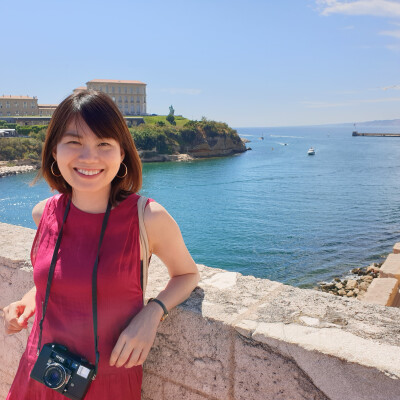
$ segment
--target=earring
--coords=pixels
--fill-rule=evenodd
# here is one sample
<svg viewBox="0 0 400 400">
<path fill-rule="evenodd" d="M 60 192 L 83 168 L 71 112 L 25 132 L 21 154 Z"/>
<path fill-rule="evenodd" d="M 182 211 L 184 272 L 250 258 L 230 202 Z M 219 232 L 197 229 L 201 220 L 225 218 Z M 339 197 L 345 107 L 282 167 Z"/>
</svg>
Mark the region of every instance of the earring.
<svg viewBox="0 0 400 400">
<path fill-rule="evenodd" d="M 52 161 L 54 162 L 52 163 L 50 168 L 51 172 L 53 175 L 53 176 L 58 177 L 62 176 L 61 175 L 61 173 L 58 175 L 55 174 L 53 169 L 54 167 L 54 163 L 55 165 L 56 161 Z"/>
<path fill-rule="evenodd" d="M 121 166 L 122 164 L 125 168 L 125 172 L 124 175 L 120 176 L 117 174 L 116 177 L 121 178 L 121 179 L 125 177 L 126 177 L 127 173 L 128 173 L 128 169 L 125 163 L 121 162 Z"/>
</svg>

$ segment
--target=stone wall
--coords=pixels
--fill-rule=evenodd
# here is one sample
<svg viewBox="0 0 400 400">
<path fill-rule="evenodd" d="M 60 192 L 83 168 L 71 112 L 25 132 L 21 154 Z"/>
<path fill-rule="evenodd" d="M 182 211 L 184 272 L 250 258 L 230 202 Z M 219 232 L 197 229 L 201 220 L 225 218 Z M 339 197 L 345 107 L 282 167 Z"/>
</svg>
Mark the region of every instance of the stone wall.
<svg viewBox="0 0 400 400">
<path fill-rule="evenodd" d="M 170 317 L 161 324 L 154 345 L 144 366 L 143 400 L 185 399 L 190 400 L 349 400 L 398 400 L 400 396 L 400 309 L 361 302 L 355 299 L 339 297 L 313 290 L 300 289 L 275 282 L 199 265 L 202 280 L 189 299 L 171 311 Z M 20 298 L 33 284 L 28 258 L 34 230 L 0 223 L 0 273 L 2 277 L 0 285 L 0 307 Z M 13 336 L 0 335 L 0 398 L 4 400 L 28 336 L 26 331 Z M 154 296 L 165 286 L 168 276 L 162 263 L 154 257 L 150 267 L 150 278 L 147 296 Z"/>
</svg>

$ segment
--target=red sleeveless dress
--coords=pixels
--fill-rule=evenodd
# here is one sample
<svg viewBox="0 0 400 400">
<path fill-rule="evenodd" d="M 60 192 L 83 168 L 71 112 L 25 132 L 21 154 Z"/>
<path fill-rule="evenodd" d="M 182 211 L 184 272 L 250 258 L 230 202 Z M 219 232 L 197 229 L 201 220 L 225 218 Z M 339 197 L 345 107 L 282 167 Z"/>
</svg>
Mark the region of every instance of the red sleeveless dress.
<svg viewBox="0 0 400 400">
<path fill-rule="evenodd" d="M 118 368 L 109 366 L 110 356 L 121 332 L 143 307 L 142 292 L 140 281 L 140 261 L 139 228 L 137 212 L 138 195 L 132 194 L 111 211 L 99 255 L 98 274 L 98 345 L 100 356 L 97 378 L 92 382 L 84 400 L 120 399 L 141 400 L 142 366 L 137 366 L 128 369 L 124 367 Z M 69 351 L 85 358 L 91 363 L 95 363 L 91 289 L 91 278 L 104 214 L 92 214 L 81 211 L 72 204 L 64 226 L 62 239 L 54 274 L 47 310 L 43 325 L 42 345 L 51 342 L 65 345 Z M 66 397 L 38 382 L 30 378 L 30 373 L 36 360 L 39 326 L 45 294 L 50 263 L 68 199 L 66 195 L 56 195 L 47 201 L 33 244 L 31 254 L 34 281 L 37 289 L 36 300 L 36 313 L 33 327 L 8 396 L 6 400 L 60 400 Z"/>
</svg>

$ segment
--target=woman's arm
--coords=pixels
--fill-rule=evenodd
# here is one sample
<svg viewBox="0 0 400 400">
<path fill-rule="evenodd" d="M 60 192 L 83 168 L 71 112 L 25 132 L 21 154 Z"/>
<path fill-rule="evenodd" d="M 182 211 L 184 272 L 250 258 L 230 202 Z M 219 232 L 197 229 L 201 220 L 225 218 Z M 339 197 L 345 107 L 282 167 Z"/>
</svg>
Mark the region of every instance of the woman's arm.
<svg viewBox="0 0 400 400">
<path fill-rule="evenodd" d="M 36 288 L 35 286 L 23 296 L 21 300 L 11 303 L 3 309 L 4 326 L 7 334 L 13 334 L 27 328 L 29 318 L 33 316 L 36 310 L 35 298 L 36 294 Z M 32 212 L 32 216 L 36 226 L 38 226 L 46 204 L 48 199 L 45 199 L 34 206 Z"/>
<path fill-rule="evenodd" d="M 151 201 L 145 209 L 144 220 L 148 238 L 150 251 L 161 259 L 167 267 L 170 277 L 169 281 L 165 288 L 157 297 L 169 310 L 184 301 L 190 294 L 196 286 L 199 280 L 199 273 L 196 265 L 186 247 L 179 228 L 175 221 L 161 205 Z M 125 364 L 126 368 L 141 364 L 145 361 L 155 338 L 156 331 L 164 310 L 155 302 L 150 302 L 134 317 L 129 325 L 121 334 L 111 354 L 110 364 L 119 367 Z"/>
</svg>

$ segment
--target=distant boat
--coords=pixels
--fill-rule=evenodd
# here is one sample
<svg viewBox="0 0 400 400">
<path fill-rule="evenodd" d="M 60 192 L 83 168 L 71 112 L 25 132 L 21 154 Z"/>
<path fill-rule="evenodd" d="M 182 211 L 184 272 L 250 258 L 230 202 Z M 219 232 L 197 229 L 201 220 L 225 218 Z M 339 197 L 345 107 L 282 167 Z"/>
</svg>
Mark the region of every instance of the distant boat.
<svg viewBox="0 0 400 400">
<path fill-rule="evenodd" d="M 307 154 L 310 155 L 315 155 L 315 151 L 312 146 L 308 151 Z"/>
<path fill-rule="evenodd" d="M 263 135 L 258 139 L 263 140 L 264 140 L 264 136 Z"/>
<path fill-rule="evenodd" d="M 289 144 L 285 143 L 284 142 L 284 146 L 287 146 Z"/>
</svg>

